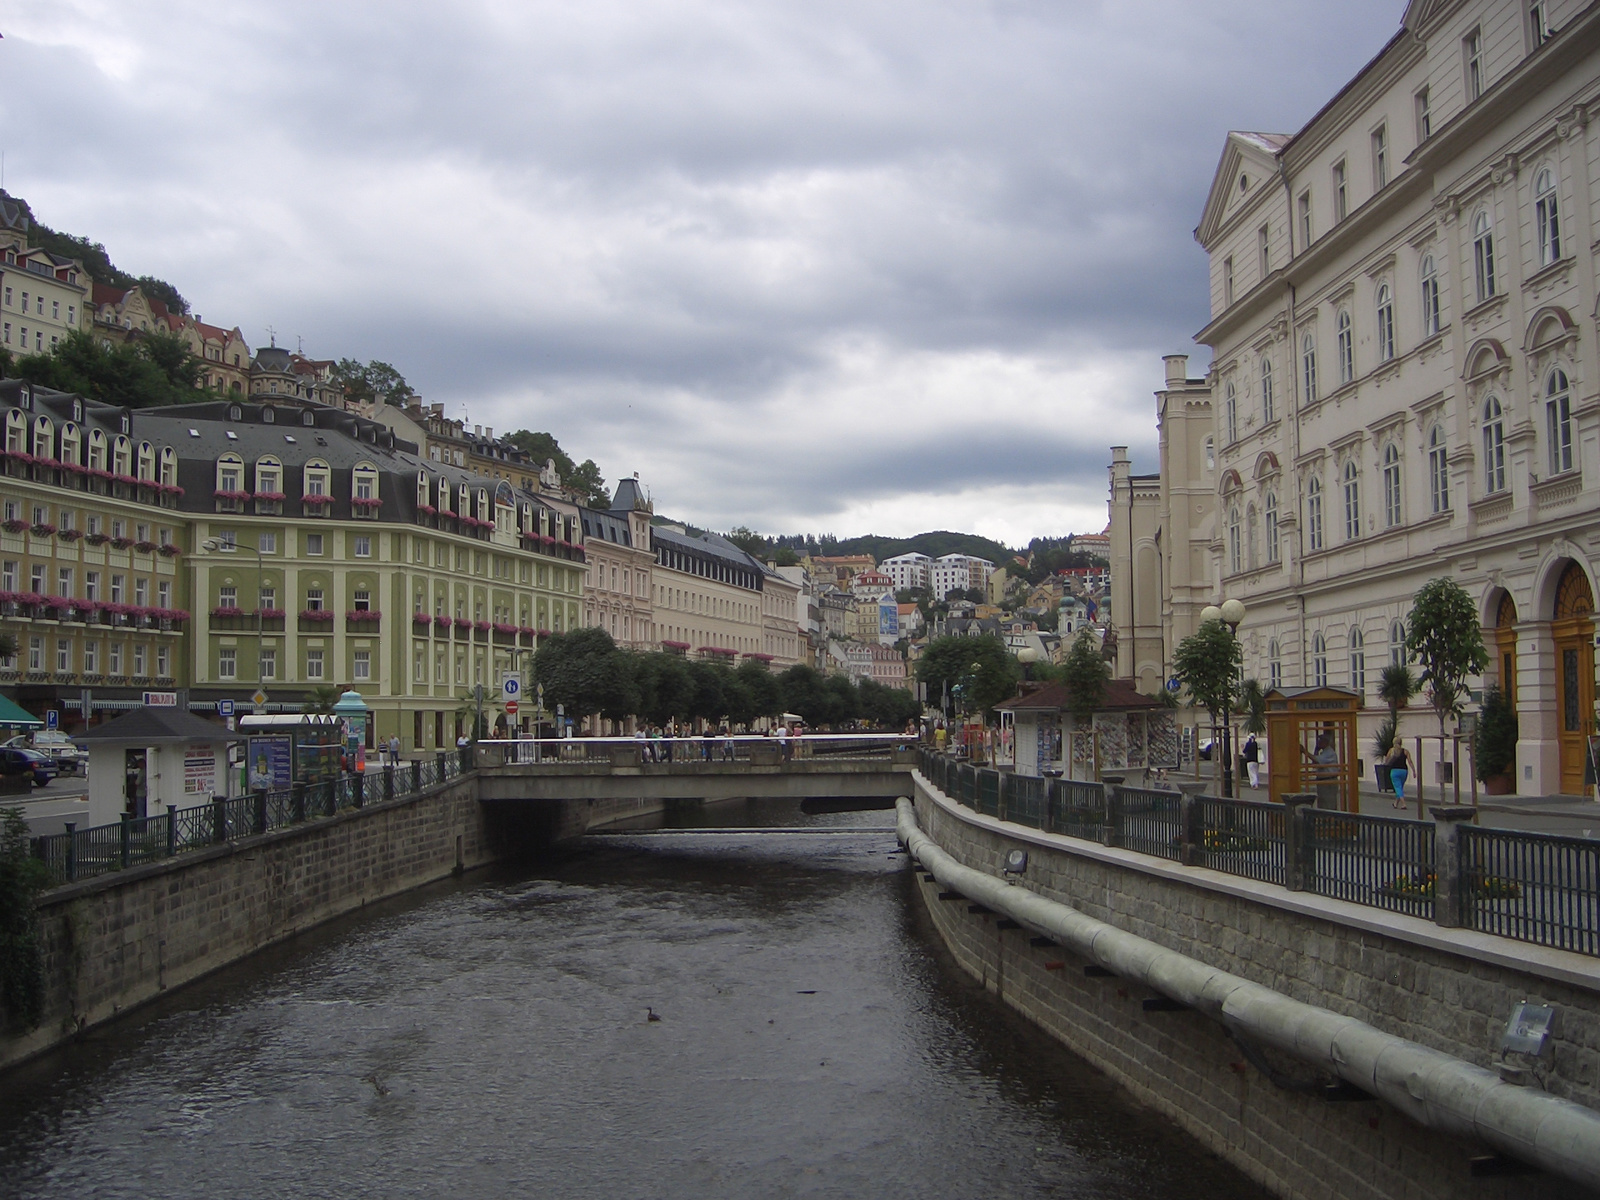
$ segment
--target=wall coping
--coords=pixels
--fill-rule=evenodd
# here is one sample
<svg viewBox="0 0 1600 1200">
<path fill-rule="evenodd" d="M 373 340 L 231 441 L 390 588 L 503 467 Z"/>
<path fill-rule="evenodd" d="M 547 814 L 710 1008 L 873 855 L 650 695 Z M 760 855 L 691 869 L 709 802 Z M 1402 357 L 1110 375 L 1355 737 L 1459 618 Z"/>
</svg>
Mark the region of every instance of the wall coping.
<svg viewBox="0 0 1600 1200">
<path fill-rule="evenodd" d="M 72 902 L 84 897 L 180 869 L 218 860 L 319 831 L 333 828 L 344 822 L 395 810 L 435 796 L 444 791 L 475 779 L 475 772 L 467 772 L 422 791 L 366 803 L 362 807 L 344 809 L 330 816 L 320 816 L 312 820 L 206 846 L 51 888 L 38 894 L 35 905 L 41 909 Z"/>
<path fill-rule="evenodd" d="M 1290 912 L 1467 959 L 1528 974 L 1600 994 L 1600 959 L 1469 930 L 1443 928 L 1423 919 L 1304 892 L 1293 892 L 1278 886 L 1201 867 L 1191 867 L 1127 850 L 1020 826 L 971 810 L 951 800 L 918 770 L 912 773 L 919 789 L 951 818 L 1000 836 L 1149 875 L 1164 880 Z"/>
</svg>

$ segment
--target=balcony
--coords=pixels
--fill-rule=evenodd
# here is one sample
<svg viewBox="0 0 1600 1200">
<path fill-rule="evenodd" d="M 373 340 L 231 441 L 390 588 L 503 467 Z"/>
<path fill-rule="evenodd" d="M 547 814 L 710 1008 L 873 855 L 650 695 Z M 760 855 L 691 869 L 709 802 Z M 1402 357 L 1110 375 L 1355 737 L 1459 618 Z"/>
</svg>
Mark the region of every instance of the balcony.
<svg viewBox="0 0 1600 1200">
<path fill-rule="evenodd" d="M 324 609 L 307 609 L 300 612 L 298 620 L 298 631 L 302 633 L 332 633 L 334 617 L 332 610 Z"/>
<path fill-rule="evenodd" d="M 381 612 L 373 610 L 352 610 L 345 613 L 345 632 L 355 634 L 376 635 L 380 632 Z"/>
</svg>

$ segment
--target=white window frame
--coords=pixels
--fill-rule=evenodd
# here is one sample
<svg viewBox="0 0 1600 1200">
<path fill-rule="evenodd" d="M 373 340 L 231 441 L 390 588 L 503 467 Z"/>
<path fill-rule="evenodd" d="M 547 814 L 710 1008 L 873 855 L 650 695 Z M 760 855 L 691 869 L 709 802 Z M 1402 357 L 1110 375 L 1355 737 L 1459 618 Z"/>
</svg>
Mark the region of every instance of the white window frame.
<svg viewBox="0 0 1600 1200">
<path fill-rule="evenodd" d="M 1559 475 L 1572 470 L 1574 465 L 1571 410 L 1570 405 L 1570 381 L 1564 370 L 1558 367 L 1551 370 L 1546 381 L 1547 434 L 1549 445 L 1549 470 L 1552 475 Z"/>
<path fill-rule="evenodd" d="M 1473 222 L 1473 260 L 1477 303 L 1484 303 L 1496 295 L 1496 277 L 1493 222 L 1486 207 L 1475 214 Z"/>
<path fill-rule="evenodd" d="M 1535 223 L 1537 234 L 1540 267 L 1549 266 L 1561 258 L 1559 208 L 1555 170 L 1545 165 L 1536 172 L 1534 185 L 1535 203 Z"/>
<path fill-rule="evenodd" d="M 1485 401 L 1482 411 L 1482 421 L 1481 425 L 1484 453 L 1484 474 L 1485 494 L 1490 496 L 1506 490 L 1505 450 L 1504 445 L 1504 409 L 1497 396 L 1490 395 Z"/>
<path fill-rule="evenodd" d="M 1379 284 L 1376 295 L 1376 308 L 1378 356 L 1380 362 L 1387 362 L 1395 357 L 1395 345 L 1393 295 L 1390 285 L 1386 282 Z"/>
<path fill-rule="evenodd" d="M 1346 462 L 1341 475 L 1341 483 L 1344 514 L 1344 529 L 1346 541 L 1358 540 L 1361 534 L 1360 469 L 1353 458 Z"/>
<path fill-rule="evenodd" d="M 1441 426 L 1435 424 L 1428 434 L 1427 453 L 1429 469 L 1431 510 L 1434 515 L 1448 512 L 1450 507 L 1448 452 L 1444 433 Z"/>
<path fill-rule="evenodd" d="M 1422 318 L 1422 332 L 1424 338 L 1432 337 L 1440 332 L 1439 286 L 1436 262 L 1432 254 L 1424 254 L 1419 268 L 1421 288 Z"/>
</svg>

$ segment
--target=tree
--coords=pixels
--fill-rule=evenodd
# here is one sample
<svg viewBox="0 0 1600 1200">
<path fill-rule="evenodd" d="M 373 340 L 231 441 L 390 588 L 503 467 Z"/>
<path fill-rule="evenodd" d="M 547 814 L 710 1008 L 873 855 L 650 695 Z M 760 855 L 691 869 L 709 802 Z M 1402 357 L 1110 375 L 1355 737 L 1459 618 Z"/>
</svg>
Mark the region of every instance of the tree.
<svg viewBox="0 0 1600 1200">
<path fill-rule="evenodd" d="M 726 536 L 727 540 L 742 550 L 759 559 L 765 560 L 771 552 L 771 540 L 746 526 L 735 526 Z"/>
<path fill-rule="evenodd" d="M 597 465 L 590 458 L 579 465 L 561 448 L 556 438 L 548 432 L 539 432 L 522 429 L 506 435 L 506 442 L 527 452 L 532 459 L 541 466 L 548 461 L 553 462 L 562 480 L 562 487 L 573 494 L 579 503 L 592 508 L 607 509 L 610 504 L 610 495 Z"/>
<path fill-rule="evenodd" d="M 586 459 L 573 470 L 564 480 L 564 485 L 574 496 L 578 503 L 592 508 L 605 509 L 610 506 L 610 496 L 605 481 L 596 463 L 591 459 Z"/>
<path fill-rule="evenodd" d="M 999 637 L 994 635 L 971 637 L 954 635 L 932 639 L 917 665 L 917 678 L 926 685 L 929 699 L 942 696 L 947 685 L 954 697 L 957 685 L 965 685 L 968 693 L 964 698 L 972 711 L 990 711 L 996 703 L 1014 694 L 1021 674 L 1020 666 Z"/>
<path fill-rule="evenodd" d="M 693 701 L 695 686 L 687 661 L 679 655 L 662 652 L 655 652 L 635 656 L 635 675 L 640 697 L 639 711 L 651 724 L 665 727 L 674 720 L 687 718 Z"/>
<path fill-rule="evenodd" d="M 772 561 L 776 567 L 786 567 L 799 565 L 800 560 L 795 550 L 787 546 L 777 546 L 773 552 Z"/>
<path fill-rule="evenodd" d="M 1513 772 L 1519 729 L 1515 712 L 1498 685 L 1491 684 L 1485 692 L 1474 737 L 1474 761 L 1476 777 L 1483 782 Z"/>
<path fill-rule="evenodd" d="M 1483 672 L 1489 661 L 1474 603 L 1465 590 L 1446 576 L 1427 581 L 1414 597 L 1405 643 L 1408 655 L 1418 662 L 1421 668 L 1419 679 L 1438 718 L 1441 739 L 1445 734 L 1446 718 L 1460 713 L 1467 695 L 1467 677 Z"/>
<path fill-rule="evenodd" d="M 1392 663 L 1385 666 L 1380 673 L 1378 696 L 1389 708 L 1388 718 L 1380 725 L 1374 740 L 1374 746 L 1379 756 L 1387 756 L 1392 749 L 1398 733 L 1398 711 L 1417 693 L 1417 682 L 1409 666 L 1403 663 Z"/>
<path fill-rule="evenodd" d="M 375 359 L 364 365 L 354 359 L 342 358 L 331 370 L 332 379 L 343 386 L 349 399 L 367 403 L 384 403 L 402 406 L 417 395 L 400 372 L 390 364 Z"/>
<path fill-rule="evenodd" d="M 0 808 L 0 1002 L 17 1032 L 35 1027 L 42 1016 L 44 997 L 43 957 L 39 937 L 39 925 L 35 897 L 48 883 L 46 864 L 32 854 L 30 831 L 20 808 Z"/>
<path fill-rule="evenodd" d="M 764 662 L 756 659 L 746 659 L 735 672 L 749 697 L 751 712 L 751 721 L 764 717 L 773 718 L 783 711 L 781 692 L 778 679 Z"/>
<path fill-rule="evenodd" d="M 303 705 L 303 711 L 315 714 L 331 714 L 341 694 L 340 690 L 335 684 L 321 684 L 311 688 Z"/>
<path fill-rule="evenodd" d="M 1241 648 L 1235 636 L 1218 618 L 1202 622 L 1196 633 L 1180 641 L 1174 653 L 1174 673 L 1189 693 L 1194 703 L 1208 711 L 1214 729 L 1220 724 L 1219 714 L 1234 701 L 1237 674 L 1242 662 Z M 1220 765 L 1222 754 L 1214 752 L 1212 761 Z"/>
<path fill-rule="evenodd" d="M 1265 692 L 1259 680 L 1253 678 L 1244 681 L 1239 690 L 1239 697 L 1243 718 L 1243 727 L 1246 733 L 1260 735 L 1266 731 L 1266 699 Z"/>
<path fill-rule="evenodd" d="M 638 710 L 640 698 L 638 683 L 628 661 L 608 633 L 598 628 L 584 628 L 549 637 L 534 655 L 534 676 L 544 688 L 544 702 L 547 708 L 562 706 L 565 716 L 576 718 L 603 713 L 610 719 L 622 719 Z"/>
<path fill-rule="evenodd" d="M 160 332 L 126 342 L 114 342 L 108 347 L 84 331 L 75 331 L 64 336 L 51 351 L 25 356 L 13 363 L 12 374 L 40 385 L 125 407 L 140 408 L 186 403 L 206 399 L 214 394 L 195 388 L 203 367 L 176 335 Z"/>
<path fill-rule="evenodd" d="M 1101 654 L 1094 634 L 1087 626 L 1079 630 L 1062 665 L 1060 679 L 1067 690 L 1070 710 L 1080 721 L 1089 717 L 1102 703 L 1107 683 L 1111 677 L 1111 668 Z"/>
</svg>

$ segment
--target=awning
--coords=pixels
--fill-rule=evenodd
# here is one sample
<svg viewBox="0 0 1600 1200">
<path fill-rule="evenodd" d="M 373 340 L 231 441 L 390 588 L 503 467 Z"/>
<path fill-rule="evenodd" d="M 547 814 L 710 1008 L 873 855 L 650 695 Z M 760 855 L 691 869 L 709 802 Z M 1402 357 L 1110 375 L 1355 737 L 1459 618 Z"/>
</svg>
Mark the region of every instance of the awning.
<svg viewBox="0 0 1600 1200">
<path fill-rule="evenodd" d="M 0 727 L 35 729 L 42 728 L 44 724 L 43 720 L 36 718 L 4 695 L 0 695 Z"/>
</svg>

